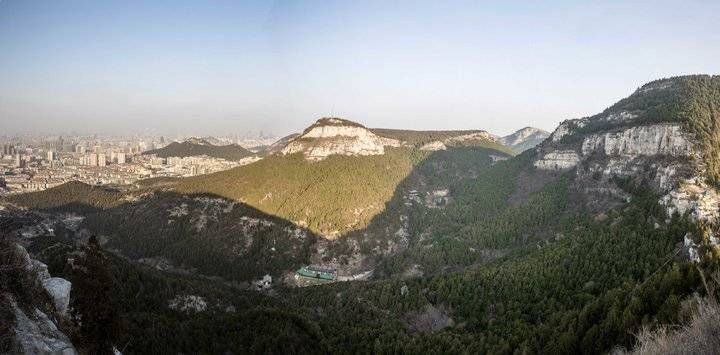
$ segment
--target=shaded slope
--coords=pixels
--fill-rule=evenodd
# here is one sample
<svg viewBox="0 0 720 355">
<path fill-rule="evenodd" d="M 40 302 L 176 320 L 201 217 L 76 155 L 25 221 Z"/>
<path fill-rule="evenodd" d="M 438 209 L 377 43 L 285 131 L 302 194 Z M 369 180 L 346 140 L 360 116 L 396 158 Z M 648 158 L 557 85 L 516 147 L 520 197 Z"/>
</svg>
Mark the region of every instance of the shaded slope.
<svg viewBox="0 0 720 355">
<path fill-rule="evenodd" d="M 56 213 L 74 213 L 82 217 L 80 237 L 86 237 L 90 234 L 100 235 L 107 247 L 118 250 L 121 254 L 135 260 L 142 260 L 149 264 L 173 270 L 197 271 L 205 275 L 222 277 L 231 280 L 247 281 L 259 278 L 266 274 L 277 276 L 307 263 L 317 237 L 300 227 L 276 217 L 268 215 L 244 204 L 209 194 L 179 194 L 167 191 L 142 190 L 123 193 L 116 192 L 108 194 L 100 189 L 77 183 L 72 183 L 28 195 L 13 196 L 14 203 Z"/>
<path fill-rule="evenodd" d="M 178 184 L 177 190 L 184 192 L 208 192 L 247 203 L 263 211 L 301 224 L 318 233 L 332 237 L 366 227 L 371 218 L 383 210 L 394 194 L 399 183 L 409 175 L 415 166 L 430 156 L 432 152 L 409 148 L 388 148 L 385 154 L 359 157 L 331 156 L 321 161 L 309 162 L 299 154 L 284 156 L 271 156 L 259 162 L 227 171 L 206 176 L 187 179 Z M 490 160 L 489 155 L 508 157 L 503 151 L 496 151 L 494 143 L 487 148 L 477 150 L 480 159 Z M 485 146 L 484 141 L 476 141 L 479 148 Z M 452 154 L 456 150 L 450 149 L 447 154 Z"/>
</svg>

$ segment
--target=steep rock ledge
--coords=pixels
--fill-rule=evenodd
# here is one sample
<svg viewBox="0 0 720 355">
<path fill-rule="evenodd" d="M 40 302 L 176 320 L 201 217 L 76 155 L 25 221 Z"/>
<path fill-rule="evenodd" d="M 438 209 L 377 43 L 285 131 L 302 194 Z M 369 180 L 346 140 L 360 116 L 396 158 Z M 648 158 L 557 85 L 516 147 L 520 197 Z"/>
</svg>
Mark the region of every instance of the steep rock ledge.
<svg viewBox="0 0 720 355">
<path fill-rule="evenodd" d="M 602 113 L 591 117 L 563 121 L 545 142 L 536 148 L 533 166 L 539 170 L 561 173 L 570 171 L 574 188 L 585 195 L 588 204 L 600 209 L 622 203 L 627 194 L 622 192 L 617 183 L 617 177 L 649 185 L 661 195 L 660 204 L 666 207 L 668 213 L 687 213 L 694 219 L 716 224 L 720 219 L 720 197 L 716 189 L 706 183 L 708 175 L 701 144 L 685 122 L 693 119 L 675 113 L 669 105 L 681 95 L 692 95 L 680 90 L 683 78 L 662 80 L 648 84 Z"/>
</svg>

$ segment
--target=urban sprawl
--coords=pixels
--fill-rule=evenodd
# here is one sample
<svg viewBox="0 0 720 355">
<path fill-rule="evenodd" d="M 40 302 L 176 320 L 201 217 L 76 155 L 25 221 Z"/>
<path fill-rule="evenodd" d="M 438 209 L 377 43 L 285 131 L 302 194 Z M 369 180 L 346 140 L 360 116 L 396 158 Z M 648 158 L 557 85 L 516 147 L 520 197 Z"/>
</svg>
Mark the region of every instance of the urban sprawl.
<svg viewBox="0 0 720 355">
<path fill-rule="evenodd" d="M 2 145 L 2 155 L 0 159 L 0 195 L 12 194 L 44 190 L 71 181 L 78 181 L 93 185 L 129 185 L 143 179 L 162 177 L 185 177 L 206 174 L 224 170 L 256 161 L 258 157 L 249 157 L 240 161 L 232 161 L 204 156 L 162 158 L 152 154 L 147 155 L 142 152 L 163 147 L 169 143 L 162 137 L 135 138 L 57 137 L 51 140 L 42 138 L 17 138 L 7 139 Z M 258 142 L 257 138 L 246 142 Z"/>
</svg>

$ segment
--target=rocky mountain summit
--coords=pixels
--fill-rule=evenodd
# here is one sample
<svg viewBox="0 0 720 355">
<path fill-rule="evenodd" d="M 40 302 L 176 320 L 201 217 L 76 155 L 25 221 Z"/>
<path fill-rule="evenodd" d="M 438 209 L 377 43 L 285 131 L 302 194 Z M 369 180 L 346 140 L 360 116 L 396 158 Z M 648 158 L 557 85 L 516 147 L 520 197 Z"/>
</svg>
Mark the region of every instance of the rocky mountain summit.
<svg viewBox="0 0 720 355">
<path fill-rule="evenodd" d="M 598 115 L 562 122 L 547 141 L 536 148 L 533 164 L 538 170 L 556 172 L 573 171 L 572 176 L 576 189 L 588 195 L 592 205 L 600 206 L 625 201 L 629 196 L 619 187 L 625 180 L 650 187 L 661 195 L 660 203 L 670 212 L 689 213 L 691 217 L 712 224 L 716 223 L 720 214 L 720 196 L 715 188 L 717 141 L 718 102 L 720 102 L 720 76 L 686 76 L 655 81 L 644 85 L 632 94 Z"/>
<path fill-rule="evenodd" d="M 503 147 L 501 141 L 487 132 L 480 130 L 432 131 L 422 131 L 387 129 L 371 129 L 350 120 L 332 117 L 320 119 L 306 129 L 301 135 L 287 137 L 273 145 L 274 151 L 286 155 L 302 152 L 307 160 L 321 160 L 333 155 L 358 156 L 383 155 L 388 147 L 402 147 L 417 148 L 430 151 L 445 150 L 449 146 L 463 146 L 479 144 L 493 144 L 499 148 Z M 276 147 L 286 142 L 280 150 Z"/>
<path fill-rule="evenodd" d="M 533 148 L 541 143 L 550 136 L 550 133 L 541 129 L 530 127 L 525 127 L 509 135 L 497 139 L 504 145 L 512 149 L 516 154 Z"/>
<path fill-rule="evenodd" d="M 280 152 L 285 155 L 302 152 L 307 160 L 322 160 L 331 155 L 349 155 L 353 156 L 382 155 L 385 151 L 385 147 L 398 147 L 403 143 L 398 140 L 382 137 L 375 134 L 370 130 L 359 124 L 351 121 L 338 118 L 321 118 L 307 129 L 299 136 L 290 141 Z"/>
</svg>

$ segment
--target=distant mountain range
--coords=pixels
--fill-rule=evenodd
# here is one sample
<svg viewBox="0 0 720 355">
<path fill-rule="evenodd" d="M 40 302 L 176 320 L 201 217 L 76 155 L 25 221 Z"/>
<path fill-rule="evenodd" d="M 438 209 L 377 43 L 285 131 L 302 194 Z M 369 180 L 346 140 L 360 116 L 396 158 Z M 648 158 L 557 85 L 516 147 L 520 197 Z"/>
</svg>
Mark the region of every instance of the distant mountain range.
<svg viewBox="0 0 720 355">
<path fill-rule="evenodd" d="M 362 156 L 384 154 L 385 147 L 412 147 L 427 150 L 437 150 L 446 149 L 448 145 L 455 146 L 476 143 L 481 140 L 483 144 L 494 144 L 499 150 L 503 150 L 502 146 L 509 148 L 509 152 L 519 153 L 534 147 L 548 137 L 549 133 L 539 129 L 527 127 L 505 137 L 498 137 L 481 130 L 458 130 L 424 131 L 373 128 L 367 128 L 361 124 L 345 119 L 330 117 L 319 119 L 299 134 L 292 134 L 282 138 L 269 146 L 261 147 L 252 151 L 235 144 L 226 144 L 212 137 L 191 138 L 181 142 L 174 142 L 162 148 L 147 151 L 142 154 L 153 154 L 163 158 L 174 157 L 206 156 L 236 161 L 256 154 L 262 156 L 277 154 L 285 155 L 300 152 L 309 160 L 322 160 L 331 155 Z"/>
<path fill-rule="evenodd" d="M 499 141 L 504 145 L 512 149 L 516 153 L 520 153 L 526 150 L 531 149 L 541 143 L 550 136 L 549 132 L 537 128 L 529 127 L 525 127 L 510 135 L 500 138 Z"/>
</svg>

